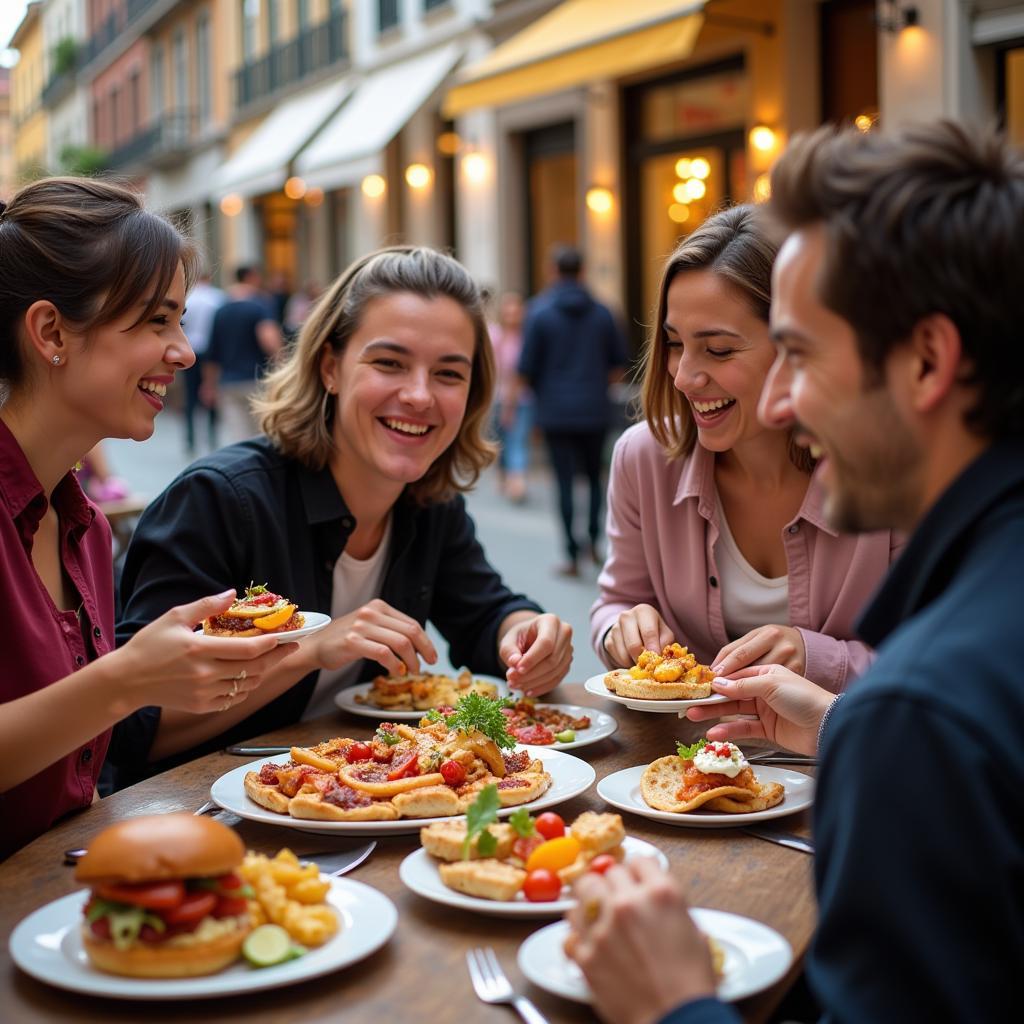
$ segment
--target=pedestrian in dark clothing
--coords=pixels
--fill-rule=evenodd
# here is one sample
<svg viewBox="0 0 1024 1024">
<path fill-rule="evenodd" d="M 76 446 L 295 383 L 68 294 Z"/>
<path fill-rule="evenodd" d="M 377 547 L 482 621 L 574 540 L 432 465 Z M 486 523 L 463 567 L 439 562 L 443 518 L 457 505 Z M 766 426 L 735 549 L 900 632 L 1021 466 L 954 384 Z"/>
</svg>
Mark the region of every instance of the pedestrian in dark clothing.
<svg viewBox="0 0 1024 1024">
<path fill-rule="evenodd" d="M 557 483 L 567 562 L 557 570 L 563 575 L 578 576 L 579 543 L 574 532 L 573 482 L 578 468 L 582 468 L 590 487 L 588 523 L 589 554 L 596 563 L 601 559 L 598 547 L 603 494 L 601 474 L 603 447 L 612 416 L 608 385 L 620 376 L 627 359 L 624 336 L 610 310 L 594 298 L 581 282 L 582 260 L 578 251 L 568 247 L 557 250 L 554 262 L 558 280 L 530 303 L 525 326 L 518 373 L 535 394 L 536 423 L 543 431 Z"/>
<path fill-rule="evenodd" d="M 756 737 L 819 756 L 814 866 L 819 922 L 806 962 L 807 980 L 827 1022 L 993 1021 L 1020 1002 L 1015 966 L 1024 963 L 1024 695 L 1015 648 L 1024 600 L 1024 351 L 1017 340 L 1024 313 L 1024 254 L 1017 237 L 1024 214 L 1024 158 L 993 134 L 946 121 L 909 128 L 896 137 L 825 129 L 795 141 L 773 169 L 769 213 L 788 234 L 775 263 L 771 324 L 779 352 L 759 402 L 763 423 L 796 431 L 821 461 L 831 527 L 857 533 L 887 526 L 913 532 L 859 624 L 859 633 L 879 651 L 873 666 L 840 698 L 779 666 L 751 666 L 712 684 L 732 701 L 686 712 L 692 720 L 739 715 L 707 731 L 713 741 Z M 601 1019 L 686 1024 L 738 1023 L 736 1011 L 714 999 L 715 983 L 706 944 L 692 926 L 677 886 L 657 869 L 615 869 L 601 882 L 581 881 L 578 906 L 605 906 L 590 924 L 576 911 L 568 947 L 590 981 Z M 672 953 L 642 962 L 651 948 Z"/>
<path fill-rule="evenodd" d="M 205 411 L 207 420 L 207 437 L 210 450 L 216 449 L 217 404 L 208 405 L 201 401 L 202 367 L 207 358 L 213 321 L 216 313 L 227 300 L 226 294 L 211 283 L 209 272 L 204 272 L 188 295 L 188 318 L 183 328 L 196 357 L 196 363 L 184 372 L 186 444 L 189 455 L 193 455 L 196 449 L 195 424 L 196 415 L 201 409 Z"/>
</svg>

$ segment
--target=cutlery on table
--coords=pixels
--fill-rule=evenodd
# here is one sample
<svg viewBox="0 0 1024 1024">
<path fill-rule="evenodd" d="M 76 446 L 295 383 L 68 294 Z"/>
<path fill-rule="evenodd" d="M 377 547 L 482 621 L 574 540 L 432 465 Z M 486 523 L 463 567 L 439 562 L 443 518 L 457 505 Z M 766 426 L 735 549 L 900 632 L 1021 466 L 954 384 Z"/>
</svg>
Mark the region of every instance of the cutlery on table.
<svg viewBox="0 0 1024 1024">
<path fill-rule="evenodd" d="M 791 756 L 787 755 L 770 755 L 772 756 L 755 757 L 746 757 L 749 763 L 769 766 L 774 765 L 791 765 L 809 767 L 817 767 L 819 759 L 795 755 Z"/>
<path fill-rule="evenodd" d="M 527 1024 L 548 1024 L 547 1020 L 526 997 L 515 994 L 491 947 L 470 949 L 466 955 L 467 964 L 474 990 L 480 1000 L 490 1004 L 507 1003 L 513 1006 Z"/>
<path fill-rule="evenodd" d="M 292 747 L 278 746 L 230 746 L 224 749 L 224 753 L 231 755 L 242 756 L 268 756 L 280 754 L 290 753 Z"/>
<path fill-rule="evenodd" d="M 811 840 L 793 833 L 779 831 L 774 829 L 755 826 L 746 826 L 741 830 L 745 833 L 754 837 L 781 845 L 808 854 L 814 855 L 814 846 Z"/>
</svg>

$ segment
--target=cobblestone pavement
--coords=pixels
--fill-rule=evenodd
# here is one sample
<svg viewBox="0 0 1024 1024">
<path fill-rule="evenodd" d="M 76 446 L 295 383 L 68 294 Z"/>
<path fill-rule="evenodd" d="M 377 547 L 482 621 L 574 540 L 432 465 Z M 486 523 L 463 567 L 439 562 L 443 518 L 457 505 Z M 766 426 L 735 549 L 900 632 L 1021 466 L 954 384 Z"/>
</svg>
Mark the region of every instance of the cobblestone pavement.
<svg viewBox="0 0 1024 1024">
<path fill-rule="evenodd" d="M 583 564 L 580 579 L 557 578 L 551 569 L 562 559 L 553 482 L 543 465 L 531 471 L 527 503 L 513 506 L 498 494 L 496 473 L 487 472 L 467 500 L 487 555 L 511 588 L 522 592 L 568 621 L 573 626 L 575 655 L 569 678 L 579 681 L 600 671 L 602 666 L 589 646 L 589 608 L 596 594 L 597 568 Z M 185 453 L 183 420 L 179 414 L 170 409 L 157 418 L 157 429 L 153 437 L 142 443 L 120 440 L 107 441 L 106 451 L 114 472 L 129 482 L 134 492 L 153 497 L 192 460 Z M 441 670 L 448 669 L 443 641 L 431 631 L 442 657 Z M 578 515 L 584 515 L 586 494 L 581 490 L 577 502 Z"/>
</svg>

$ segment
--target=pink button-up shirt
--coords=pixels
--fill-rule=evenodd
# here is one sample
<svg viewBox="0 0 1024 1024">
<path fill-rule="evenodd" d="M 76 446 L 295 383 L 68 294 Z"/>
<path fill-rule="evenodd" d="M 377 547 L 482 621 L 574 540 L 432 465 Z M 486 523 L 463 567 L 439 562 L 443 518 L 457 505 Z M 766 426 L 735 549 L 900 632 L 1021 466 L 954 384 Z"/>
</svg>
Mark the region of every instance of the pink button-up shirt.
<svg viewBox="0 0 1024 1024">
<path fill-rule="evenodd" d="M 87 498 L 71 471 L 55 487 L 52 498 L 59 517 L 60 561 L 81 602 L 80 612 L 57 609 L 31 561 L 32 543 L 48 504 L 45 492 L 8 427 L 0 420 L 0 608 L 4 609 L 0 619 L 0 715 L 3 704 L 37 691 L 77 670 L 114 647 L 114 612 L 111 534 L 107 521 Z M 56 761 L 33 777 L 0 795 L 0 860 L 41 833 L 68 812 L 91 804 L 110 737 L 109 729 Z"/>
<path fill-rule="evenodd" d="M 669 460 L 644 422 L 627 429 L 614 448 L 608 495 L 608 557 L 599 578 L 600 597 L 591 609 L 591 641 L 599 656 L 611 667 L 602 639 L 621 613 L 643 603 L 656 607 L 675 637 L 707 665 L 732 638 L 725 630 L 715 553 L 720 527 L 714 480 L 714 454 L 698 445 L 686 459 Z M 798 515 L 784 529 L 782 537 L 788 566 L 789 624 L 800 630 L 806 647 L 806 677 L 838 693 L 868 667 L 874 655 L 866 645 L 854 639 L 853 625 L 902 545 L 902 537 L 887 531 L 856 535 L 840 534 L 829 526 L 822 512 L 824 493 L 814 474 Z"/>
</svg>

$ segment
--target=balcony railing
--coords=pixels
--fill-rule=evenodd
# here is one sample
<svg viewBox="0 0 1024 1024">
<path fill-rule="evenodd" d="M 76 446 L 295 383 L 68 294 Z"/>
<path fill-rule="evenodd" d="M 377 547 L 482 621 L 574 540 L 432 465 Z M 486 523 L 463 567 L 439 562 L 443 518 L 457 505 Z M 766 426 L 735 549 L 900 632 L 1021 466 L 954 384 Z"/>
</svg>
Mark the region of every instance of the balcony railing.
<svg viewBox="0 0 1024 1024">
<path fill-rule="evenodd" d="M 108 159 L 108 167 L 112 170 L 122 170 L 141 163 L 159 166 L 173 163 L 187 155 L 192 150 L 198 116 L 194 110 L 179 110 L 171 109 L 160 114 L 157 122 L 111 152 Z"/>
<path fill-rule="evenodd" d="M 69 95 L 73 91 L 75 80 L 75 70 L 71 69 L 51 76 L 42 91 L 41 97 L 44 107 L 53 108 Z"/>
<path fill-rule="evenodd" d="M 348 62 L 348 50 L 345 12 L 341 12 L 301 33 L 291 40 L 273 48 L 263 56 L 239 68 L 234 75 L 236 108 L 240 108 L 271 95 L 283 87 L 296 83 L 315 72 L 339 63 Z"/>
<path fill-rule="evenodd" d="M 79 67 L 85 67 L 93 60 L 136 20 L 159 0 L 128 0 L 121 10 L 111 12 L 85 44 L 79 63 Z"/>
</svg>

